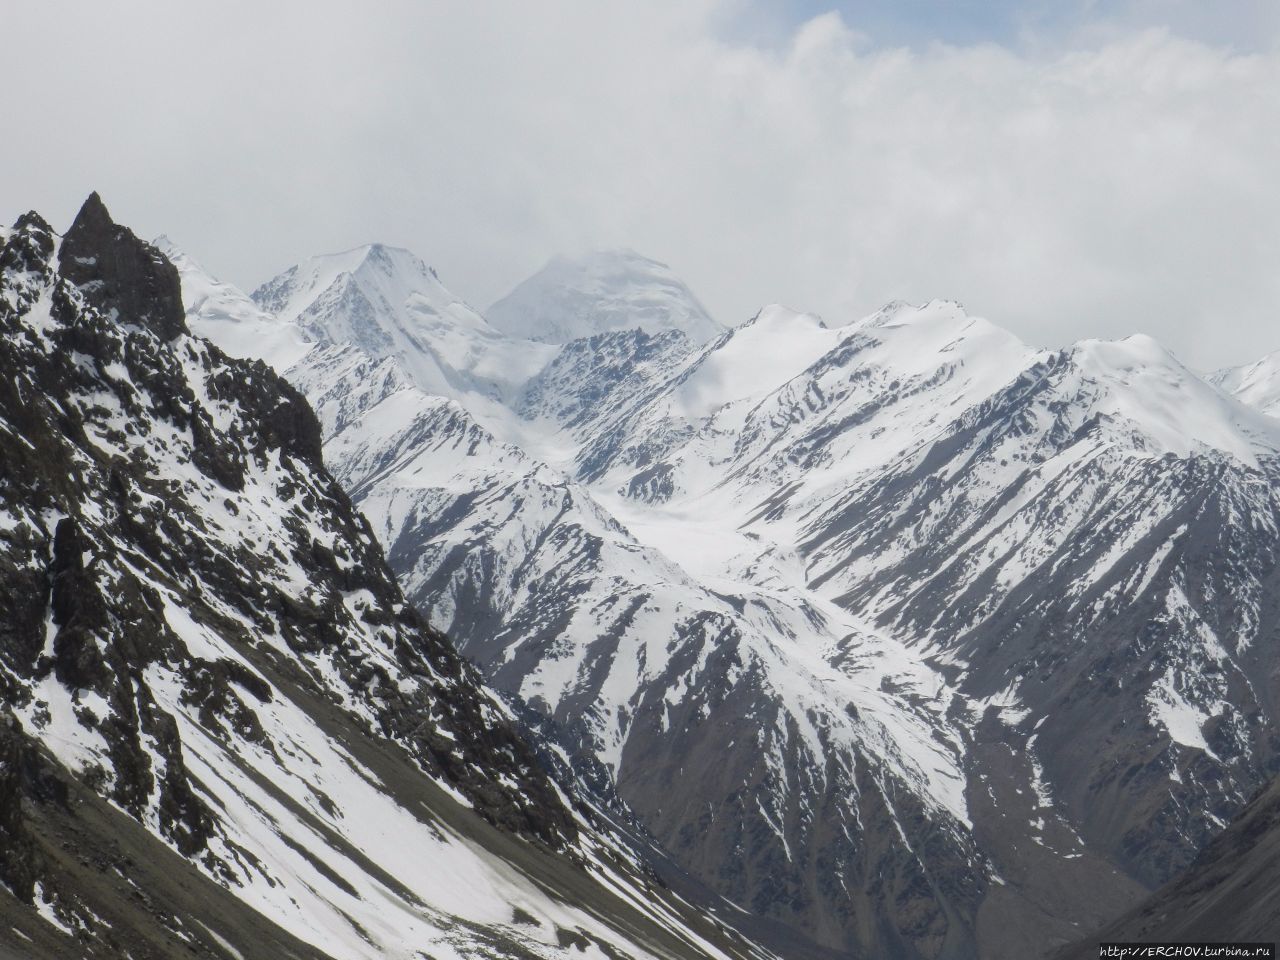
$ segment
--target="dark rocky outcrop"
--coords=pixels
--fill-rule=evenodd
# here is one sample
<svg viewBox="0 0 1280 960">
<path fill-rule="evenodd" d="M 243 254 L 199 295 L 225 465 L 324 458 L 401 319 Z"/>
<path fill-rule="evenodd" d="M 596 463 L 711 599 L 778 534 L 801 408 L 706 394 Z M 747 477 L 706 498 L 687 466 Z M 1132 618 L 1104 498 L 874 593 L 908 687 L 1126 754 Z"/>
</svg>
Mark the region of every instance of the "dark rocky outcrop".
<svg viewBox="0 0 1280 960">
<path fill-rule="evenodd" d="M 167 342 L 187 331 L 177 270 L 158 250 L 112 220 L 96 191 L 86 200 L 63 240 L 59 253 L 59 271 L 66 280 L 79 287 L 88 301 L 104 311 L 115 311 L 121 322 L 144 324 Z"/>
</svg>

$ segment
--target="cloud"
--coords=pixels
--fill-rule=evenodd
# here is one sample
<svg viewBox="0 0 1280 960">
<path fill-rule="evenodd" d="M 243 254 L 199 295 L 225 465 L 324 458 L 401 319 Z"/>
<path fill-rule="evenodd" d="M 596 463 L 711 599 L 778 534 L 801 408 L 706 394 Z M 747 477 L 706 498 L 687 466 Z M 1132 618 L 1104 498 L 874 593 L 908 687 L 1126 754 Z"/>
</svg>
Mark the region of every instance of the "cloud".
<svg viewBox="0 0 1280 960">
<path fill-rule="evenodd" d="M 1185 38 L 1252 51 L 1270 49 L 1280 35 L 1280 7 L 1272 0 L 1218 0 L 1214 4 L 1198 0 L 824 0 L 790 0 L 785 4 L 773 4 L 761 1 L 736 18 L 741 34 L 764 38 L 787 23 L 796 24 L 833 7 L 877 44 L 923 46 L 934 42 L 964 45 L 989 42 L 1031 50 L 1059 49 L 1084 43 L 1095 44 L 1147 28 L 1164 28 Z"/>
<path fill-rule="evenodd" d="M 453 290 L 484 307 L 557 252 L 623 244 L 672 263 L 722 321 L 742 320 L 766 302 L 782 301 L 842 323 L 893 299 L 953 298 L 1037 344 L 1148 331 L 1203 368 L 1280 348 L 1280 186 L 1280 57 L 1272 50 L 1242 54 L 1111 17 L 1086 41 L 1056 46 L 879 47 L 836 12 L 817 16 L 768 41 L 747 42 L 725 27 L 747 12 L 742 0 L 493 3 L 139 3 L 29 3 L 6 13 L 6 34 L 19 38 L 7 59 L 0 213 L 9 219 L 31 206 L 64 225 L 89 189 L 100 189 L 116 216 L 146 233 L 167 233 L 225 278 L 249 287 L 303 256 L 377 239 L 410 247 L 434 264 Z"/>
</svg>

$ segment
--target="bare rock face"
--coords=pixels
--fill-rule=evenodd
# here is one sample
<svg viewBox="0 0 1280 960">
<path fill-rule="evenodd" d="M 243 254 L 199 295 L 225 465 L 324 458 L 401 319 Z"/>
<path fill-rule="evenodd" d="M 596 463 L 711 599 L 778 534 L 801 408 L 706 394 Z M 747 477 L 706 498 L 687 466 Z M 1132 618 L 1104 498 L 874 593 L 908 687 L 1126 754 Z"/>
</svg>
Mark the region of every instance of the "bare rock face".
<svg viewBox="0 0 1280 960">
<path fill-rule="evenodd" d="M 104 309 L 116 309 L 119 317 L 130 322 L 145 324 L 166 342 L 187 332 L 177 270 L 157 249 L 141 240 L 126 228 L 114 223 L 96 191 L 88 197 L 64 238 L 59 253 L 59 269 L 63 277 L 81 288 L 89 301 Z"/>
<path fill-rule="evenodd" d="M 23 798 L 32 792 L 32 748 L 22 733 L 20 725 L 12 717 L 2 717 L 0 721 L 0 836 L 4 841 L 0 846 L 0 879 L 20 902 L 33 903 L 36 882 L 41 872 L 41 861 L 27 827 L 23 810 Z"/>
</svg>

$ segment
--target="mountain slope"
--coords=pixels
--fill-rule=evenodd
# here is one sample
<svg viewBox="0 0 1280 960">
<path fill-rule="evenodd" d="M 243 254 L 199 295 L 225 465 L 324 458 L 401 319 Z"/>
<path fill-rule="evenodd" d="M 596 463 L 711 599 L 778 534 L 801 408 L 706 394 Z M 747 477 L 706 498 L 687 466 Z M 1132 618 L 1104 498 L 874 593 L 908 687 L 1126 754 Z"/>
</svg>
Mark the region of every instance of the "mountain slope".
<svg viewBox="0 0 1280 960">
<path fill-rule="evenodd" d="M 1063 952 L 1062 956 L 1097 956 L 1097 942 L 1276 942 L 1280 931 L 1280 781 L 1273 781 L 1218 835 L 1208 843 L 1187 870 L 1121 918 L 1109 924 L 1080 945 Z"/>
<path fill-rule="evenodd" d="M 492 325 L 512 338 L 559 344 L 612 331 L 638 329 L 651 335 L 674 330 L 682 333 L 697 344 L 716 337 L 724 328 L 714 321 L 685 284 L 665 265 L 628 250 L 601 250 L 577 259 L 557 257 L 485 312 Z"/>
<path fill-rule="evenodd" d="M 361 500 L 413 596 L 439 612 L 506 624 L 495 637 L 459 641 L 495 681 L 596 732 L 583 744 L 614 765 L 621 793 L 685 864 L 758 911 L 816 931 L 824 941 L 902 955 L 1014 955 L 1077 930 L 1185 864 L 1276 764 L 1269 634 L 1256 635 L 1270 587 L 1274 430 L 1197 380 L 1149 343 L 1085 344 L 1061 356 L 1032 351 L 938 303 L 922 311 L 898 307 L 864 324 L 830 331 L 775 311 L 661 378 L 630 388 L 634 405 L 606 403 L 567 427 L 584 440 L 574 463 L 589 492 L 492 483 L 493 495 L 467 502 L 389 478 Z M 904 829 L 922 875 L 889 898 L 875 849 Z M 936 767 L 960 778 L 962 803 L 940 806 L 934 777 L 910 779 L 912 743 L 949 744 Z M 700 648 L 693 625 L 714 610 L 746 636 L 756 609 L 772 644 L 723 637 Z M 757 343 L 737 357 L 728 348 L 753 333 L 794 353 L 793 363 L 756 376 L 742 357 L 788 355 Z M 835 763 L 890 772 L 887 780 L 806 778 L 789 773 Z M 872 828 L 865 802 L 875 795 L 922 805 Z M 758 874 L 728 828 L 756 829 Z M 806 649 L 822 651 L 813 694 L 802 696 Z M 774 735 L 781 751 L 757 781 L 751 766 Z M 847 848 L 816 830 L 849 818 L 852 841 Z M 832 877 L 860 877 L 864 900 L 829 885 Z M 1097 690 L 1096 676 L 1119 667 L 1122 691 Z M 1258 598 L 1227 617 L 1212 597 Z M 451 551 L 414 546 L 416 524 Z M 760 805 L 734 798 L 741 784 L 757 782 Z M 883 716 L 891 751 L 865 729 Z M 1253 635 L 1259 648 L 1238 656 L 1234 637 Z M 780 657 L 761 654 L 782 637 L 796 646 Z M 918 721 L 924 741 L 901 738 Z M 609 528 L 615 517 L 640 544 Z M 645 704 L 661 705 L 650 727 Z M 856 932 L 872 916 L 880 930 Z"/>
<path fill-rule="evenodd" d="M 765 476 L 755 490 L 769 491 L 779 478 L 757 464 L 778 449 L 776 424 L 803 424 L 796 409 L 772 414 L 774 395 L 793 390 L 809 412 L 820 395 L 796 385 L 806 365 L 831 381 L 855 356 L 845 341 L 859 335 L 774 309 L 669 374 L 669 384 L 638 390 L 635 416 L 610 402 L 611 431 L 589 422 L 579 463 L 593 490 L 494 482 L 492 495 L 459 503 L 445 488 L 426 496 L 390 476 L 362 500 L 412 595 L 436 605 L 437 616 L 482 611 L 506 627 L 492 638 L 458 640 L 496 682 L 593 731 L 584 744 L 612 763 L 623 795 L 682 861 L 755 910 L 816 933 L 826 943 L 891 955 L 972 955 L 979 903 L 1003 898 L 1002 916 L 1019 913 L 1069 939 L 1072 922 L 1105 915 L 1110 899 L 1137 890 L 1086 852 L 1033 870 L 1037 850 L 1075 841 L 1067 824 L 1014 825 L 1004 855 L 994 860 L 974 846 L 975 809 L 991 817 L 966 789 L 970 732 L 944 674 L 903 644 L 810 592 L 796 548 L 767 528 L 735 533 L 764 493 L 715 491 L 750 476 Z M 799 370 L 782 367 L 770 379 L 743 370 L 740 360 L 776 336 L 787 336 Z M 864 403 L 895 417 L 886 389 L 911 394 L 900 369 L 867 379 L 865 357 L 854 384 L 875 391 Z M 1001 377 L 967 371 L 942 381 L 937 371 L 956 365 L 945 355 L 914 378 L 922 385 L 995 389 Z M 664 466 L 672 481 L 655 509 L 639 478 Z M 1035 777 L 1030 766 L 1000 773 L 1012 795 Z M 442 547 L 426 551 L 412 542 L 418 524 Z M 1001 886 L 1009 875 L 1024 877 L 1011 899 Z M 939 320 L 938 345 L 951 344 L 954 334 Z M 612 530 L 602 503 L 625 525 Z M 848 431 L 826 431 L 843 444 Z"/>
<path fill-rule="evenodd" d="M 261 364 L 235 360 L 187 332 L 177 270 L 159 252 L 114 223 L 94 194 L 63 238 L 32 213 L 18 221 L 0 250 L 0 584 L 4 608 L 0 679 L 3 716 L 0 815 L 7 840 L 0 858 L 0 880 L 17 898 L 5 904 L 7 948 L 35 956 L 172 956 L 175 952 L 232 957 L 553 956 L 575 949 L 638 957 L 722 956 L 737 949 L 714 922 L 650 883 L 630 852 L 611 838 L 598 814 L 549 776 L 504 706 L 405 601 L 368 526 L 322 464 L 320 427 L 301 395 Z"/>
<path fill-rule="evenodd" d="M 1277 641 L 1268 612 L 1275 589 L 1274 425 L 1222 397 L 1147 343 L 1082 346 L 1044 361 L 958 421 L 942 441 L 922 444 L 891 468 L 810 510 L 801 523 L 811 582 L 843 605 L 865 610 L 896 635 L 913 636 L 961 673 L 960 689 L 976 700 L 995 698 L 1009 714 L 1014 740 L 1036 755 L 1059 809 L 1067 812 L 1083 839 L 1146 884 L 1157 885 L 1182 866 L 1277 766 L 1275 679 L 1269 668 Z M 1186 432 L 1166 432 L 1175 417 Z"/>
<path fill-rule="evenodd" d="M 909 937 L 963 951 L 966 934 L 947 924 L 945 911 L 969 916 L 991 870 L 968 841 L 960 741 L 934 671 L 915 666 L 896 644 L 867 634 L 839 610 L 810 598 L 789 579 L 761 588 L 720 582 L 709 589 L 619 527 L 588 491 L 484 430 L 453 402 L 426 397 L 390 373 L 378 376 L 346 346 L 329 348 L 289 372 L 321 408 L 333 468 L 372 520 L 407 588 L 501 686 L 541 705 L 580 737 L 576 746 L 602 757 L 648 826 L 688 865 L 760 914 L 795 923 L 800 916 L 882 917 L 871 942 L 901 953 L 913 949 L 898 928 L 911 923 Z M 568 346 L 525 392 L 553 404 L 573 395 L 566 383 L 589 381 L 601 351 L 639 349 L 639 363 L 621 362 L 615 393 L 629 394 L 688 353 L 678 342 L 612 333 Z M 850 910 L 851 884 L 831 885 L 832 867 L 855 878 L 888 877 L 900 890 L 896 907 L 866 888 Z M 820 939 L 838 944 L 845 938 L 840 920 L 816 925 Z M 917 849 L 931 849 L 927 865 L 896 847 L 900 830 Z M 694 784 L 686 774 L 678 790 L 670 777 L 678 770 L 706 769 L 710 780 Z M 690 830 L 691 809 L 710 808 L 713 824 Z M 874 817 L 881 821 L 872 838 L 857 828 L 830 829 Z M 758 326 L 735 333 L 737 347 L 762 331 Z M 726 750 L 725 730 L 740 730 L 739 747 Z M 1098 866 L 1081 858 L 1081 876 L 1098 876 Z M 620 404 L 582 404 L 585 416 Z M 827 344 L 841 335 L 811 323 Z M 901 701 L 906 690 L 920 691 L 915 706 Z M 719 865 L 744 858 L 731 874 Z"/>
</svg>

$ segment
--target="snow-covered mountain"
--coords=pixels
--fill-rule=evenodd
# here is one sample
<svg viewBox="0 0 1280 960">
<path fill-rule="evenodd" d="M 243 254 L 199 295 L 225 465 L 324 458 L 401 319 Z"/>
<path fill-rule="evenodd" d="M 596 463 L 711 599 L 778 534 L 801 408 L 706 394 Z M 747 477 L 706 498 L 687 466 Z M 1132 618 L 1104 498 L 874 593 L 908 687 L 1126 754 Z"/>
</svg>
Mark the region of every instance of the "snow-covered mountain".
<svg viewBox="0 0 1280 960">
<path fill-rule="evenodd" d="M 637 329 L 653 335 L 675 329 L 697 343 L 704 343 L 724 330 L 709 314 L 685 284 L 665 265 L 628 250 L 602 250 L 577 258 L 557 257 L 485 312 L 491 324 L 513 338 L 558 344 L 613 331 Z"/>
<path fill-rule="evenodd" d="M 465 399 L 488 408 L 511 402 L 524 382 L 547 362 L 555 348 L 540 344 L 514 343 L 494 329 L 480 315 L 444 287 L 433 270 L 408 251 L 374 243 L 338 254 L 316 257 L 291 268 L 253 292 L 253 301 L 263 310 L 299 328 L 311 341 L 352 345 L 371 358 L 395 358 L 398 367 L 419 388 L 434 395 Z"/>
<path fill-rule="evenodd" d="M 184 313 L 242 344 L 281 321 L 248 308 L 233 287 L 194 283 L 196 266 L 182 259 L 187 296 L 169 259 L 116 224 L 93 194 L 63 237 L 32 213 L 21 218 L 0 246 L 0 718 L 0 884 L 9 890 L 0 906 L 0 954 L 37 958 L 194 956 L 227 958 L 545 957 L 724 958 L 759 955 L 720 920 L 657 885 L 633 846 L 571 778 L 552 775 L 510 709 L 404 599 L 372 531 L 323 464 L 320 425 L 302 395 L 261 363 L 237 360 L 189 331 Z"/>
<path fill-rule="evenodd" d="M 1280 352 L 1269 354 L 1252 363 L 1236 367 L 1223 368 L 1211 374 L 1207 379 L 1243 402 L 1271 416 L 1280 415 Z"/>
<path fill-rule="evenodd" d="M 946 300 L 919 306 L 898 303 L 842 327 L 776 306 L 704 340 L 620 317 L 601 333 L 563 306 L 568 342 L 535 356 L 529 340 L 473 338 L 478 350 L 523 351 L 530 361 L 495 390 L 436 390 L 399 353 L 370 351 L 328 322 L 315 350 L 284 371 L 321 412 L 327 462 L 368 518 L 407 594 L 495 684 L 555 719 L 574 749 L 599 759 L 636 815 L 694 877 L 783 928 L 792 951 L 890 957 L 1021 957 L 1073 941 L 1175 874 L 1280 766 L 1276 546 L 1279 425 L 1191 372 L 1149 338 L 1083 342 L 1060 352 L 1036 349 Z M 535 302 L 573 304 L 580 286 L 572 273 L 561 289 L 544 274 Z M 373 310 L 365 319 L 392 329 L 402 320 Z M 443 381 L 473 383 L 456 368 Z M 427 342 L 432 358 L 457 356 Z"/>
</svg>

